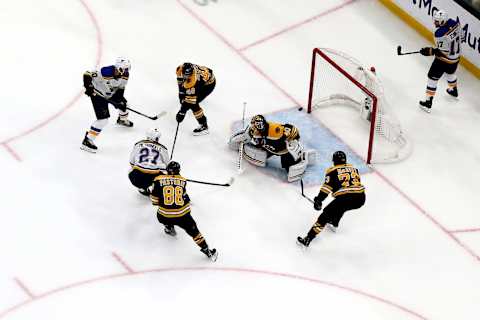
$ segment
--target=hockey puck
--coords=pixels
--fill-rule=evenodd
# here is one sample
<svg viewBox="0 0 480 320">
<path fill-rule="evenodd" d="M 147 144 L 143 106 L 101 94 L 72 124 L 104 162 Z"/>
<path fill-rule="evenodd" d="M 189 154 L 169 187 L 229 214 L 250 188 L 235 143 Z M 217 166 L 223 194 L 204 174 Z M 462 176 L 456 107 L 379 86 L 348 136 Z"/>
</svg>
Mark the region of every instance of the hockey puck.
<svg viewBox="0 0 480 320">
<path fill-rule="evenodd" d="M 297 111 L 302 111 L 303 109 L 303 107 L 301 107 L 297 109 L 299 110 Z"/>
</svg>

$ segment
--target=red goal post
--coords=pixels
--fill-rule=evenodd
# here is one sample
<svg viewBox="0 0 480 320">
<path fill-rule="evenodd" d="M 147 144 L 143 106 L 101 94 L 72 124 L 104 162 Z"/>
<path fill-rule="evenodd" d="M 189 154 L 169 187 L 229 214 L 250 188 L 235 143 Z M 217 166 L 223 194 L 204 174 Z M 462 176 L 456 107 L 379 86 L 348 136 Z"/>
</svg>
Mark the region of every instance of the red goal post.
<svg viewBox="0 0 480 320">
<path fill-rule="evenodd" d="M 366 152 L 366 163 L 388 163 L 403 160 L 411 153 L 411 146 L 402 129 L 398 120 L 394 114 L 384 95 L 383 86 L 375 73 L 374 69 L 367 68 L 355 58 L 337 50 L 325 48 L 314 48 L 312 54 L 312 59 L 308 103 L 308 113 L 318 110 L 324 110 L 328 107 L 337 107 L 346 106 L 353 107 L 359 111 L 358 125 L 354 119 L 352 125 L 359 134 L 364 137 L 363 142 L 368 138 L 368 148 Z M 369 126 L 364 126 L 366 121 Z"/>
</svg>

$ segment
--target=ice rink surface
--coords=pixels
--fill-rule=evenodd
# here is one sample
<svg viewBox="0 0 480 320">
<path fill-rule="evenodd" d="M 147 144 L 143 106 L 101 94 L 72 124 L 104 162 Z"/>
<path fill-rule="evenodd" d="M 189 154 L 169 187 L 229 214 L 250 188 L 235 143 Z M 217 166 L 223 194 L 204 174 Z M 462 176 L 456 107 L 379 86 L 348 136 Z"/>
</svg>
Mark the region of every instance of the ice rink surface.
<svg viewBox="0 0 480 320">
<path fill-rule="evenodd" d="M 423 113 L 416 105 L 424 96 L 427 71 L 432 60 L 418 55 L 396 57 L 397 44 L 413 50 L 429 44 L 376 1 L 172 0 L 102 0 L 20 0 L 0 2 L 0 34 L 3 40 L 1 101 L 4 125 L 0 126 L 0 163 L 3 169 L 0 197 L 0 319 L 148 319 L 197 317 L 201 319 L 295 318 L 378 319 L 479 319 L 480 292 L 480 220 L 477 206 L 480 151 L 478 137 L 480 117 L 478 81 L 461 66 L 458 71 L 460 100 L 451 102 L 445 94 L 446 82 L 441 79 L 432 114 Z M 241 119 L 243 101 L 247 102 L 247 116 L 306 106 L 312 48 L 329 47 L 344 51 L 375 68 L 385 87 L 385 93 L 414 147 L 412 155 L 403 162 L 377 166 L 361 178 L 367 189 L 367 204 L 357 211 L 346 214 L 336 234 L 324 230 L 304 252 L 295 245 L 295 237 L 306 233 L 318 215 L 300 193 L 298 184 L 288 184 L 249 165 L 230 188 L 189 184 L 188 190 L 194 204 L 192 213 L 209 244 L 221 252 L 216 264 L 206 259 L 183 231 L 174 240 L 165 235 L 156 220 L 154 207 L 130 185 L 127 176 L 129 154 L 134 142 L 143 138 L 146 130 L 154 125 L 162 129 L 162 141 L 171 149 L 176 126 L 175 117 L 178 107 L 175 67 L 186 60 L 213 68 L 218 86 L 202 105 L 209 120 L 210 135 L 198 137 L 190 135 L 196 123 L 190 113 L 180 127 L 174 157 L 182 166 L 183 175 L 193 179 L 224 182 L 235 173 L 236 154 L 225 146 L 233 123 Z M 151 115 L 166 109 L 168 115 L 154 122 L 131 114 L 135 126 L 130 129 L 115 127 L 116 112 L 111 108 L 110 124 L 96 141 L 100 152 L 91 155 L 78 149 L 84 134 L 94 119 L 91 103 L 82 91 L 82 72 L 111 64 L 118 55 L 128 56 L 133 63 L 126 96 L 132 106 Z M 368 133 L 358 116 L 343 117 L 323 111 L 311 116 L 343 140 L 353 151 L 364 156 L 364 146 L 356 142 Z M 307 195 L 314 197 L 319 185 L 306 188 Z"/>
</svg>

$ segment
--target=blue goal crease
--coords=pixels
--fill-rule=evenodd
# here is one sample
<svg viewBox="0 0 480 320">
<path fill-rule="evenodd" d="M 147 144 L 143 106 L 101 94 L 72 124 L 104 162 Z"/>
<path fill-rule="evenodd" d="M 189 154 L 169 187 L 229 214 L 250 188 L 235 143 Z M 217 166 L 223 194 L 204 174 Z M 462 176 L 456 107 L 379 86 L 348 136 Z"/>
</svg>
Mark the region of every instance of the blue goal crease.
<svg viewBox="0 0 480 320">
<path fill-rule="evenodd" d="M 332 165 L 331 157 L 334 151 L 341 150 L 346 153 L 348 162 L 358 169 L 361 174 L 370 172 L 371 170 L 362 159 L 355 154 L 346 144 L 333 134 L 313 117 L 304 112 L 300 112 L 296 107 L 291 109 L 284 110 L 265 115 L 266 120 L 281 123 L 289 123 L 297 127 L 300 133 L 300 140 L 306 149 L 315 149 L 317 152 L 317 162 L 313 165 L 309 165 L 306 170 L 303 179 L 305 186 L 314 186 L 323 184 L 325 170 Z M 287 180 L 287 172 L 281 166 L 279 157 L 273 156 L 267 160 L 267 167 L 255 167 L 264 173 L 275 177 L 283 181 Z M 243 125 L 241 120 L 233 122 L 232 127 L 232 132 L 240 130 Z M 245 122 L 250 124 L 250 119 Z"/>
</svg>

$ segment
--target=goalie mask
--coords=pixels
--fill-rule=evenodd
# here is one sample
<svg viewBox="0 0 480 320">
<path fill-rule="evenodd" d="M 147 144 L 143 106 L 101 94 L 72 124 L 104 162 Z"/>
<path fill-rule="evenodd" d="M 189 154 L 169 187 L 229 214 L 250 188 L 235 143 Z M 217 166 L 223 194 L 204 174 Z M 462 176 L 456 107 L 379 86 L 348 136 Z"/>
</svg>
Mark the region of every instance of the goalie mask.
<svg viewBox="0 0 480 320">
<path fill-rule="evenodd" d="M 267 128 L 267 122 L 263 115 L 257 115 L 253 117 L 251 121 L 251 126 L 253 127 L 261 133 L 262 133 L 266 132 Z"/>
</svg>

